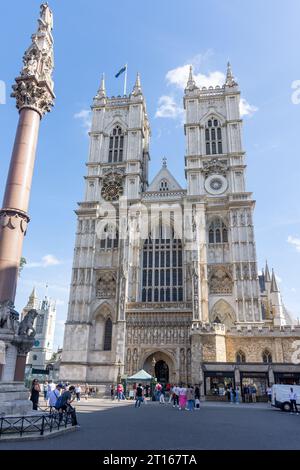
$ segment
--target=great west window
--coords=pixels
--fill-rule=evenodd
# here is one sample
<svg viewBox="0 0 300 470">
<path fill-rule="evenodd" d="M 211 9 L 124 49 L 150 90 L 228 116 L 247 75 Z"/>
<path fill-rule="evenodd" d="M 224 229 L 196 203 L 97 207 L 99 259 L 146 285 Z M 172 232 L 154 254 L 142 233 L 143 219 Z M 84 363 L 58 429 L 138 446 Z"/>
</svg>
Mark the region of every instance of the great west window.
<svg viewBox="0 0 300 470">
<path fill-rule="evenodd" d="M 143 254 L 142 281 L 142 301 L 149 302 L 172 302 L 183 301 L 183 292 L 182 245 L 181 240 L 175 237 L 173 229 L 169 227 L 160 226 L 144 243 Z"/>
</svg>

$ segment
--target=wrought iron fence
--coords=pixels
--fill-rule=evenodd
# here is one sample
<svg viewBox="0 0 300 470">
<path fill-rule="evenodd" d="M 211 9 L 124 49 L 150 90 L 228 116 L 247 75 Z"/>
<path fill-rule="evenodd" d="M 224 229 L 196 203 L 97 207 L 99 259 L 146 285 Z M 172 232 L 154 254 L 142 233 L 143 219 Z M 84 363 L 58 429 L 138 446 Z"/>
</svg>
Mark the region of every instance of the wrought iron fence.
<svg viewBox="0 0 300 470">
<path fill-rule="evenodd" d="M 72 419 L 70 413 L 66 412 L 61 415 L 57 411 L 53 412 L 49 412 L 38 416 L 0 417 L 0 439 L 5 436 L 15 436 L 16 434 L 22 436 L 26 434 L 38 434 L 43 436 L 45 432 L 49 432 L 56 431 L 63 428 L 66 428 L 72 425 Z"/>
</svg>

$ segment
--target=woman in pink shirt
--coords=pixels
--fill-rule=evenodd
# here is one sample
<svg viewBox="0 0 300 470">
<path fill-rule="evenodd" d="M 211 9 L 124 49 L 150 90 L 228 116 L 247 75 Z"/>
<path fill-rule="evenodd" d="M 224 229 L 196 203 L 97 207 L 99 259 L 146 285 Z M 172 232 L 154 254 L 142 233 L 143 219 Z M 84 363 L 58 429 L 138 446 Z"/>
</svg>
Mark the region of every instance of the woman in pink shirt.
<svg viewBox="0 0 300 470">
<path fill-rule="evenodd" d="M 187 399 L 187 390 L 184 386 L 184 384 L 182 384 L 182 385 L 179 389 L 179 410 L 183 409 L 183 411 L 186 407 Z"/>
</svg>

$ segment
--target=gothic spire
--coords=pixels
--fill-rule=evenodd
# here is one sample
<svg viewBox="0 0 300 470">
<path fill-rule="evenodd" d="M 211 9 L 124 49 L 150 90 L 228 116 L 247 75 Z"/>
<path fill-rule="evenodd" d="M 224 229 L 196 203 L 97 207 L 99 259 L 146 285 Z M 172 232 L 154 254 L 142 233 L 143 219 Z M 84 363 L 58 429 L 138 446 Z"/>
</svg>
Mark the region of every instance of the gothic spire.
<svg viewBox="0 0 300 470">
<path fill-rule="evenodd" d="M 275 274 L 273 269 L 272 268 L 272 273 L 271 288 L 271 292 L 279 292 L 279 289 L 277 283 Z"/>
<path fill-rule="evenodd" d="M 226 80 L 225 85 L 231 87 L 236 86 L 237 84 L 237 82 L 235 81 L 231 66 L 230 62 L 228 60 L 227 67 Z"/>
<path fill-rule="evenodd" d="M 197 88 L 196 85 L 193 74 L 193 69 L 191 64 L 189 70 L 189 75 L 187 83 L 186 90 L 192 91 L 193 90 Z"/>
<path fill-rule="evenodd" d="M 106 97 L 105 79 L 105 77 L 104 72 L 102 75 L 100 87 L 98 91 L 97 96 L 98 98 L 102 98 Z"/>
<path fill-rule="evenodd" d="M 268 265 L 268 264 L 266 260 L 265 273 L 265 282 L 271 282 L 271 278 Z"/>
<path fill-rule="evenodd" d="M 141 74 L 137 73 L 136 80 L 133 88 L 132 95 L 136 96 L 141 95 L 142 95 L 141 83 L 140 79 L 140 75 Z"/>
</svg>

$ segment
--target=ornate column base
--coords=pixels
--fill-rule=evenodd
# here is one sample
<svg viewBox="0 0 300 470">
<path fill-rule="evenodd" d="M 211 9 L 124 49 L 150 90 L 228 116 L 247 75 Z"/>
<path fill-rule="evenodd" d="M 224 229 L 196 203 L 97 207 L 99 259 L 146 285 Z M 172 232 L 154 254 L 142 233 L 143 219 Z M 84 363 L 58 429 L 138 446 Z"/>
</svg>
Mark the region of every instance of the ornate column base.
<svg viewBox="0 0 300 470">
<path fill-rule="evenodd" d="M 31 414 L 33 413 L 32 406 L 32 402 L 28 400 L 29 396 L 29 391 L 25 387 L 23 382 L 0 382 L 0 416 L 21 416 Z"/>
</svg>

